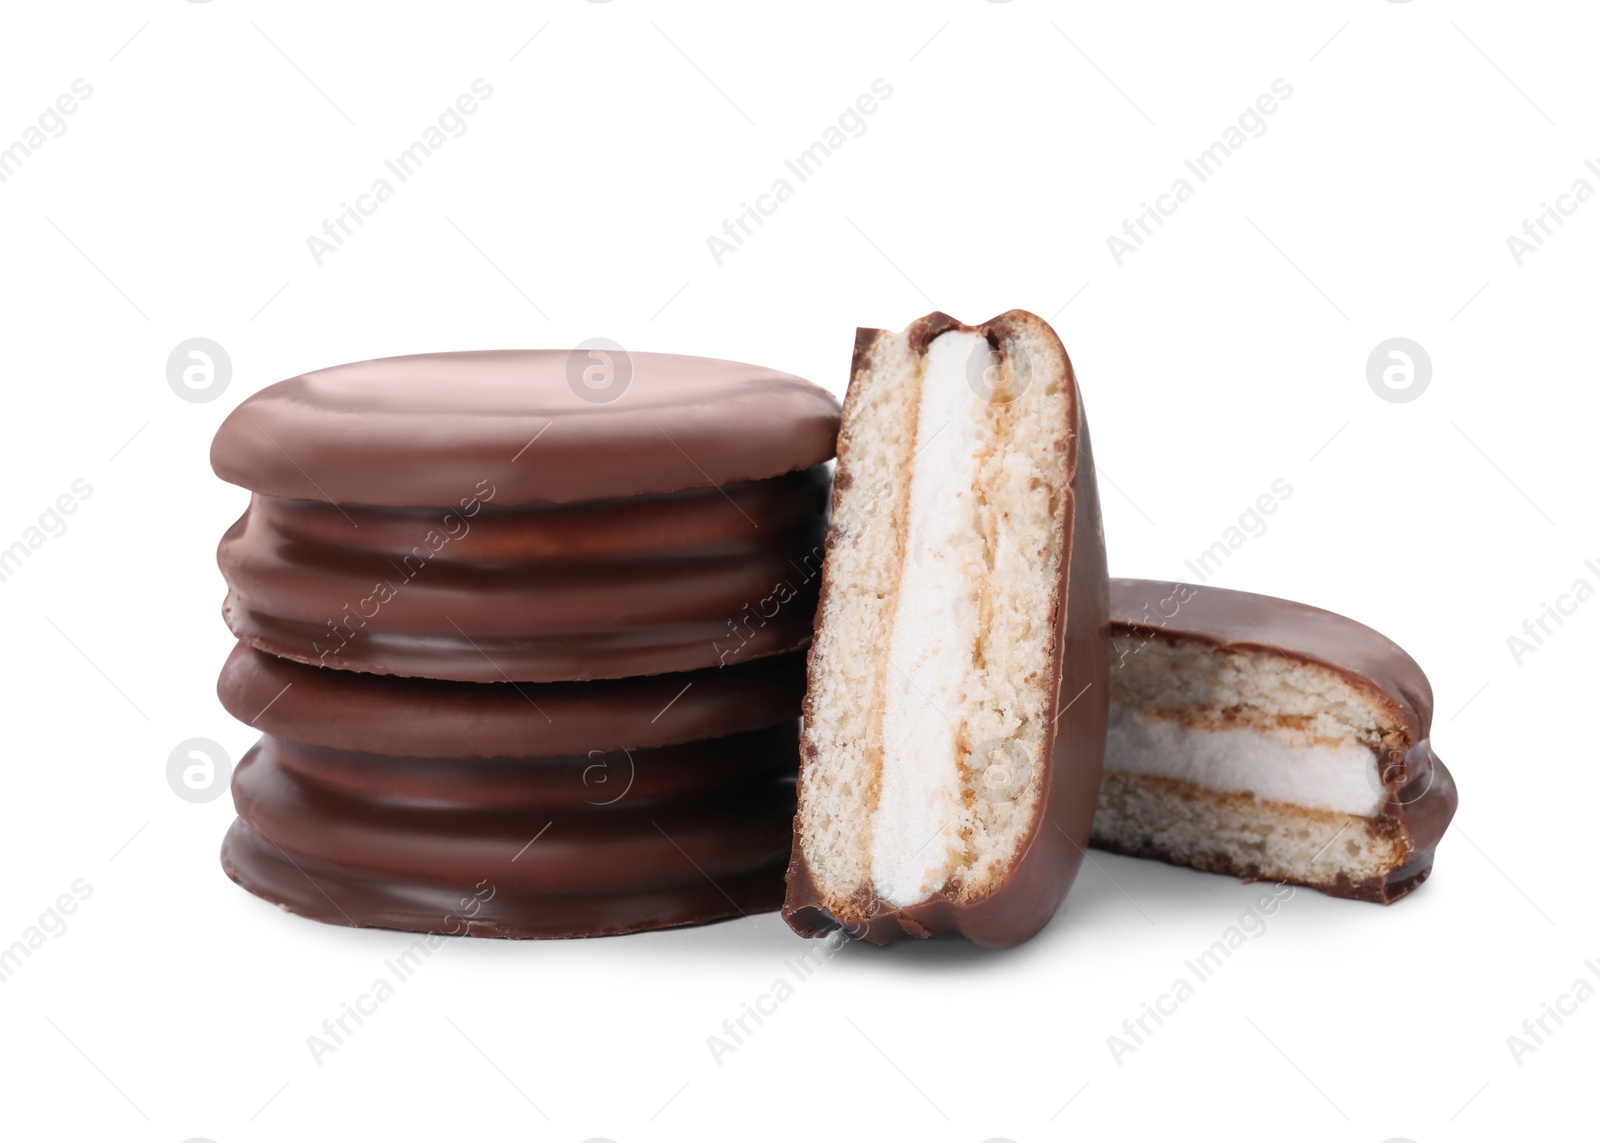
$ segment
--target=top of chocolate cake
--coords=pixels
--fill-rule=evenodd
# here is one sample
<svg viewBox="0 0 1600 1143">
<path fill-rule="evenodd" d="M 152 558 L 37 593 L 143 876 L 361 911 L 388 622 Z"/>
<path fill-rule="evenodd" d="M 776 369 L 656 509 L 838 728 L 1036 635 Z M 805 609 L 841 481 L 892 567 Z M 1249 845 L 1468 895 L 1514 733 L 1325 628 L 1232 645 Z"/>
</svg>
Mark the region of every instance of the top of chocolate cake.
<svg viewBox="0 0 1600 1143">
<path fill-rule="evenodd" d="M 270 386 L 247 399 L 226 418 L 213 443 L 210 462 L 219 477 L 265 495 L 348 504 L 406 507 L 452 504 L 481 479 L 494 485 L 497 505 L 588 500 L 677 491 L 773 477 L 824 462 L 833 455 L 840 405 L 827 391 L 792 375 L 754 365 L 690 356 L 583 348 L 572 350 L 508 350 L 412 355 L 348 364 L 308 373 Z"/>
</svg>

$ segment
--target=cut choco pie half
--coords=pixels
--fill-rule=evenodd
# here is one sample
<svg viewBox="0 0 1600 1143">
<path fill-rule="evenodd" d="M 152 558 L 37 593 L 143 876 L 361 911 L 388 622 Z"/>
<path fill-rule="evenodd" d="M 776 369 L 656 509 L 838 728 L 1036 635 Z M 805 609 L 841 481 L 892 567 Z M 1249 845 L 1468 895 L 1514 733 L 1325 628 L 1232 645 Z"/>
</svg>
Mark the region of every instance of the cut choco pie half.
<svg viewBox="0 0 1600 1143">
<path fill-rule="evenodd" d="M 1421 884 L 1431 872 L 1435 848 L 1456 810 L 1458 795 L 1451 774 L 1430 748 L 1433 692 L 1421 668 L 1404 650 L 1372 628 L 1329 611 L 1282 599 L 1219 588 L 1119 578 L 1112 581 L 1111 711 L 1104 777 L 1093 832 L 1094 845 L 1134 856 L 1156 858 L 1206 871 L 1306 885 L 1330 894 L 1389 904 Z"/>
<path fill-rule="evenodd" d="M 1027 939 L 1051 920 L 1083 859 L 1100 776 L 1107 714 L 1108 608 L 1104 541 L 1086 423 L 1069 358 L 1049 325 L 1029 313 L 1013 311 L 971 327 L 939 312 L 921 318 L 901 333 L 860 329 L 846 398 L 815 640 L 810 656 L 798 811 L 784 916 L 798 933 L 814 936 L 839 926 L 876 944 L 911 936 L 963 935 L 980 944 L 1005 947 Z"/>
</svg>

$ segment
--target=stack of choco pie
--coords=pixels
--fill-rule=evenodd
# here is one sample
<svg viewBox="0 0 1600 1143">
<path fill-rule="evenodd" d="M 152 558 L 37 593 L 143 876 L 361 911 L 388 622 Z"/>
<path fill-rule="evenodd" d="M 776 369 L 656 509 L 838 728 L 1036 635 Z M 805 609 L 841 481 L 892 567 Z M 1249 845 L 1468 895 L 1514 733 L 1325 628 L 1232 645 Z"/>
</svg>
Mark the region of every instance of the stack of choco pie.
<svg viewBox="0 0 1600 1143">
<path fill-rule="evenodd" d="M 227 623 L 239 640 L 217 685 L 228 712 L 264 733 L 233 775 L 237 815 L 221 850 L 226 873 L 250 892 L 304 916 L 339 924 L 504 937 L 600 935 L 690 924 L 779 906 L 790 850 L 798 729 L 826 523 L 827 471 L 838 429 L 839 405 L 827 392 L 795 377 L 751 365 L 675 355 L 506 351 L 412 356 L 342 366 L 282 381 L 245 400 L 221 425 L 210 454 L 217 475 L 252 492 L 249 508 L 219 545 Z"/>
</svg>

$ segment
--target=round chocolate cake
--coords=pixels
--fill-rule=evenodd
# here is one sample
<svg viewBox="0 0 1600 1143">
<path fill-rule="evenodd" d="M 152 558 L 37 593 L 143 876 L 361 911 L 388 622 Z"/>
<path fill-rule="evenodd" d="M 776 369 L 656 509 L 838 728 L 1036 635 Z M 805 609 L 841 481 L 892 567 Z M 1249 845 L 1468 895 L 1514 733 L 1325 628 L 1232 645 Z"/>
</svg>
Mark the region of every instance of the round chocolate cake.
<svg viewBox="0 0 1600 1143">
<path fill-rule="evenodd" d="M 625 382 L 599 394 L 584 387 L 581 352 L 527 351 L 426 355 L 345 365 L 281 382 L 247 399 L 223 422 L 211 449 L 217 475 L 252 491 L 249 507 L 218 547 L 228 592 L 223 615 L 239 641 L 217 684 L 224 707 L 265 735 L 234 772 L 235 821 L 222 846 L 223 867 L 238 884 L 290 911 L 330 923 L 500 937 L 582 937 L 698 923 L 778 907 L 789 850 L 805 661 L 817 596 L 838 405 L 826 392 L 792 376 L 735 362 L 638 353 L 625 360 Z"/>
</svg>

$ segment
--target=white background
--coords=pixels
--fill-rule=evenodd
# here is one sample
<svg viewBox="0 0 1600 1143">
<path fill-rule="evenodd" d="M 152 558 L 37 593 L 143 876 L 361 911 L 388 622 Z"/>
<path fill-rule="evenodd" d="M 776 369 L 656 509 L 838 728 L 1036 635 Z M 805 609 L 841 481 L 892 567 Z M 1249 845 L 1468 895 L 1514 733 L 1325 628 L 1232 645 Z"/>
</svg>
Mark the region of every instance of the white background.
<svg viewBox="0 0 1600 1143">
<path fill-rule="evenodd" d="M 0 32 L 0 146 L 10 145 L 80 76 L 94 93 L 0 188 L 4 353 L 0 548 L 82 477 L 94 492 L 0 589 L 8 774 L 0 815 L 0 945 L 18 938 L 79 877 L 93 894 L 0 988 L 0 1128 L 8 1138 L 303 1140 L 360 1138 L 737 1139 L 891 1130 L 929 1140 L 1216 1136 L 1422 1141 L 1544 1136 L 1587 1108 L 1600 1032 L 1600 999 L 1589 1000 L 1518 1064 L 1506 1041 L 1600 958 L 1591 864 L 1597 787 L 1591 726 L 1600 602 L 1586 601 L 1518 664 L 1506 640 L 1600 561 L 1592 504 L 1598 202 L 1586 202 L 1519 267 L 1505 240 L 1600 160 L 1592 5 L 1345 1 L 1193 5 L 640 3 L 125 3 L 8 5 Z M 1097 852 L 1051 927 L 1007 954 L 946 943 L 844 949 L 719 1065 L 706 1044 L 804 948 L 775 915 L 669 934 L 564 943 L 451 942 L 319 1067 L 306 1044 L 410 939 L 288 918 L 227 882 L 216 859 L 231 805 L 182 802 L 166 785 L 166 758 L 180 740 L 208 736 L 239 758 L 254 737 L 219 709 L 213 681 L 228 649 L 213 547 L 246 498 L 208 471 L 207 444 L 228 409 L 269 382 L 340 361 L 426 350 L 571 345 L 586 338 L 761 362 L 842 390 L 855 326 L 898 327 L 936 307 L 973 322 L 1018 306 L 1053 320 L 1074 357 L 1093 425 L 1113 573 L 1175 578 L 1280 476 L 1294 493 L 1210 582 L 1301 598 L 1358 617 L 1406 645 L 1430 673 L 1438 699 L 1435 742 L 1462 787 L 1462 809 L 1424 889 L 1390 909 L 1300 892 L 1136 1052 L 1115 1063 L 1106 1041 L 1251 905 L 1258 887 Z M 317 265 L 305 242 L 481 76 L 494 95 L 344 246 Z M 894 94 L 744 245 L 717 265 L 705 242 L 880 77 Z M 1281 76 L 1294 95 L 1120 267 L 1105 242 Z M 164 376 L 169 351 L 191 336 L 216 339 L 232 358 L 231 384 L 209 404 L 180 401 Z M 1368 386 L 1368 353 L 1396 335 L 1426 347 L 1433 380 L 1416 401 L 1385 401 Z"/>
</svg>

